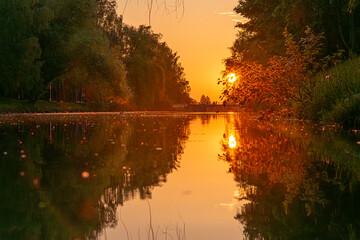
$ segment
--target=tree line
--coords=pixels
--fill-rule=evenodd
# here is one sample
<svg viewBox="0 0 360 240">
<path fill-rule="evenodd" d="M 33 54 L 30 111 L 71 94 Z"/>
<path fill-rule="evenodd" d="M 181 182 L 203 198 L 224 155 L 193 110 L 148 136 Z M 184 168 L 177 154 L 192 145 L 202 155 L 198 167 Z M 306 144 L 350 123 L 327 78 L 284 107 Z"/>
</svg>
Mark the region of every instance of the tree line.
<svg viewBox="0 0 360 240">
<path fill-rule="evenodd" d="M 301 117 L 317 119 L 322 118 L 321 114 L 310 109 L 319 109 L 314 99 L 320 95 L 314 89 L 323 89 L 322 92 L 328 92 L 326 82 L 335 81 L 335 76 L 330 73 L 322 74 L 325 76 L 316 77 L 321 72 L 326 72 L 329 68 L 337 65 L 342 61 L 355 58 L 360 52 L 360 28 L 360 0 L 354 0 L 342 1 L 338 0 L 324 1 L 320 0 L 312 1 L 307 0 L 285 1 L 280 0 L 272 1 L 240 0 L 234 11 L 248 20 L 237 24 L 238 34 L 231 48 L 231 56 L 224 60 L 225 68 L 223 76 L 217 83 L 224 86 L 221 97 L 228 102 L 247 106 L 253 109 L 265 109 L 268 113 L 275 112 L 294 115 Z M 359 78 L 355 76 L 348 80 L 350 84 L 346 91 L 338 95 L 339 104 L 343 100 L 359 93 L 360 88 L 353 86 L 358 86 Z M 236 74 L 238 78 L 236 82 L 230 83 L 227 78 L 230 73 Z M 327 111 L 331 111 L 336 104 L 327 107 Z M 344 80 L 345 71 L 338 74 Z M 323 102 L 332 102 L 324 96 Z M 359 71 L 355 69 L 349 71 Z"/>
<path fill-rule="evenodd" d="M 248 21 L 239 23 L 235 26 L 239 29 L 238 37 L 231 48 L 234 57 L 236 56 L 245 61 L 258 61 L 264 63 L 270 58 L 275 55 L 280 55 L 286 53 L 286 46 L 284 46 L 284 39 L 283 34 L 285 27 L 294 36 L 295 42 L 301 39 L 309 26 L 315 33 L 323 33 L 325 38 L 322 55 L 330 55 L 340 49 L 345 50 L 347 55 L 360 52 L 360 31 L 359 27 L 360 19 L 360 1 L 356 0 L 332 0 L 328 1 L 318 0 L 313 1 L 307 0 L 296 0 L 284 1 L 280 0 L 270 1 L 241 0 L 234 9 L 236 13 L 246 17 Z"/>
<path fill-rule="evenodd" d="M 149 26 L 134 27 L 123 23 L 122 17 L 116 13 L 116 0 L 47 0 L 13 1 L 7 0 L 0 2 L 0 74 L 0 97 L 25 99 L 32 103 L 40 99 L 47 99 L 61 101 L 75 101 L 114 104 L 127 104 L 140 109 L 166 108 L 175 103 L 186 103 L 190 101 L 189 93 L 190 89 L 189 84 L 185 77 L 184 70 L 179 61 L 179 57 L 166 43 L 161 41 L 161 35 L 154 33 Z"/>
</svg>

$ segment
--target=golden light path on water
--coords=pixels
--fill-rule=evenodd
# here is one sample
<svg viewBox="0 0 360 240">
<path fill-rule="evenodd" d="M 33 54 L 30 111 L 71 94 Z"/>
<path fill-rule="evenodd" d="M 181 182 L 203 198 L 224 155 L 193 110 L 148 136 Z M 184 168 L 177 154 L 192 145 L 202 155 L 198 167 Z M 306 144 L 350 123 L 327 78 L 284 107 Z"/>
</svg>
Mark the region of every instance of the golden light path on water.
<svg viewBox="0 0 360 240">
<path fill-rule="evenodd" d="M 353 232 L 348 232 L 349 223 L 360 222 L 356 201 L 359 194 L 359 151 L 360 139 L 359 130 L 355 129 L 347 136 L 335 126 L 318 126 L 297 120 L 276 118 L 271 121 L 262 121 L 243 113 L 220 113 L 216 114 L 173 112 L 127 112 L 123 113 L 27 114 L 0 114 L 0 154 L 3 166 L 0 176 L 4 197 L 0 198 L 0 204 L 4 214 L 0 215 L 4 225 L 1 239 L 89 239 L 103 240 L 132 239 L 172 239 L 179 240 L 252 239 L 249 235 L 244 239 L 242 223 L 246 225 L 246 233 L 253 230 L 255 236 L 293 239 L 310 235 L 323 239 L 329 239 L 328 224 L 332 222 L 347 232 L 335 233 L 334 239 L 339 239 L 343 236 L 352 236 Z M 139 195 L 148 200 L 139 200 Z"/>
<path fill-rule="evenodd" d="M 127 231 L 131 239 L 152 239 L 150 228 L 149 207 L 151 207 L 151 223 L 156 239 L 165 239 L 165 232 L 169 233 L 166 239 L 199 239 L 216 240 L 221 239 L 234 240 L 243 238 L 243 226 L 233 218 L 244 202 L 235 199 L 240 195 L 232 174 L 227 173 L 229 166 L 226 162 L 218 160 L 218 154 L 222 151 L 220 142 L 226 128 L 226 120 L 224 116 L 217 116 L 204 125 L 198 117 L 190 123 L 190 137 L 186 144 L 179 169 L 168 175 L 168 181 L 160 187 L 155 187 L 152 191 L 152 199 L 146 201 L 138 198 L 125 202 L 123 207 L 119 207 L 117 211 L 119 223 L 115 229 L 107 228 L 99 239 L 127 239 Z M 182 235 L 185 227 L 186 238 Z M 180 234 L 181 238 L 176 237 L 176 233 Z"/>
<path fill-rule="evenodd" d="M 231 148 L 235 148 L 237 143 L 236 144 L 236 140 L 235 137 L 231 135 L 229 138 L 229 147 Z"/>
</svg>

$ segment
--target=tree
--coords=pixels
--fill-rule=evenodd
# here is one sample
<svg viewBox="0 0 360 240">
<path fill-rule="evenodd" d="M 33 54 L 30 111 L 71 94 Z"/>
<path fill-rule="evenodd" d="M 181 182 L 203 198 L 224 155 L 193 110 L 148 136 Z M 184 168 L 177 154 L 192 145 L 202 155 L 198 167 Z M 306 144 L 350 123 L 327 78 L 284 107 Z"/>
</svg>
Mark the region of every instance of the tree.
<svg viewBox="0 0 360 240">
<path fill-rule="evenodd" d="M 125 79 L 125 68 L 118 56 L 119 54 L 111 45 L 104 33 L 109 31 L 113 28 L 114 10 L 114 3 L 111 1 L 78 1 L 69 0 L 65 1 L 55 1 L 53 4 L 55 17 L 52 22 L 52 28 L 44 35 L 42 40 L 44 52 L 44 65 L 43 70 L 46 77 L 47 84 L 53 84 L 57 87 L 57 100 L 75 101 L 80 100 L 82 95 L 90 102 L 98 101 L 115 102 L 126 101 L 131 95 Z"/>
<path fill-rule="evenodd" d="M 321 57 L 325 39 L 323 34 L 316 34 L 308 27 L 305 32 L 305 37 L 296 42 L 293 35 L 285 29 L 284 34 L 286 53 L 281 56 L 274 56 L 268 60 L 264 65 L 257 62 L 246 61 L 231 58 L 226 61 L 226 70 L 223 77 L 218 83 L 224 85 L 221 98 L 225 100 L 238 104 L 244 104 L 248 106 L 253 106 L 259 103 L 263 106 L 266 106 L 271 112 L 276 111 L 288 114 L 293 113 L 297 104 L 305 104 L 312 99 L 315 83 L 312 77 L 318 72 L 335 63 L 341 55 L 341 51 L 331 56 Z M 242 77 L 233 84 L 229 85 L 226 75 L 232 72 Z"/>
<path fill-rule="evenodd" d="M 190 99 L 189 95 L 190 89 L 189 84 L 185 77 L 184 70 L 179 61 L 179 56 L 171 50 L 167 44 L 161 41 L 161 35 L 154 33 L 149 26 L 142 26 L 135 28 L 124 24 L 121 17 L 116 12 L 116 0 L 50 0 L 10 1 L 6 0 L 0 3 L 0 26 L 2 30 L 0 34 L 0 53 L 2 57 L 0 61 L 0 97 L 25 98 L 32 102 L 36 101 L 40 97 L 48 98 L 43 94 L 51 87 L 52 99 L 60 101 L 85 101 L 109 104 L 114 103 L 119 104 L 133 102 L 138 108 L 166 108 L 175 103 L 188 103 Z"/>
<path fill-rule="evenodd" d="M 200 100 L 199 104 L 202 105 L 211 105 L 211 101 L 209 96 L 202 95 L 200 99 Z"/>
<path fill-rule="evenodd" d="M 42 50 L 39 41 L 39 36 L 48 26 L 51 17 L 51 13 L 48 8 L 47 2 L 42 0 L 16 1 L 1 1 L 0 6 L 0 56 L 2 56 L 0 60 L 0 96 L 7 97 L 25 98 L 32 102 L 36 101 L 40 96 L 43 91 L 43 78 L 41 70 L 43 63 L 41 59 Z"/>
<path fill-rule="evenodd" d="M 161 42 L 161 35 L 153 32 L 150 27 L 144 26 L 140 26 L 136 28 L 130 26 L 124 25 L 122 42 L 121 46 L 123 55 L 122 59 L 126 66 L 128 83 L 134 93 L 134 101 L 137 106 L 144 109 L 164 108 L 176 103 L 188 103 L 190 100 L 189 94 L 190 90 L 189 83 L 185 78 L 184 70 L 179 61 L 179 57 L 168 47 L 166 43 Z"/>
<path fill-rule="evenodd" d="M 338 0 L 330 1 L 324 1 L 320 0 L 312 1 L 307 0 L 273 1 L 240 0 L 233 11 L 249 19 L 244 23 L 239 23 L 235 26 L 239 29 L 238 37 L 231 48 L 232 52 L 232 56 L 247 61 L 257 61 L 260 63 L 265 64 L 269 58 L 275 55 L 280 55 L 284 54 L 286 50 L 283 45 L 282 32 L 285 27 L 293 34 L 296 42 L 303 36 L 307 26 L 308 26 L 316 32 L 323 32 L 326 39 L 323 55 L 330 55 L 340 49 L 344 49 L 354 53 L 360 53 L 360 45 L 358 40 L 360 36 L 356 22 L 360 22 L 360 4 L 359 0 L 352 0 L 342 1 Z"/>
<path fill-rule="evenodd" d="M 49 84 L 54 84 L 55 99 L 68 101 L 80 99 L 79 91 L 86 92 L 89 100 L 121 98 L 125 99 L 129 97 L 130 92 L 125 81 L 125 70 L 123 64 L 117 56 L 117 52 L 109 47 L 109 42 L 104 35 L 102 30 L 110 27 L 105 23 L 109 22 L 115 9 L 112 1 L 103 0 L 79 1 L 67 0 L 63 1 L 57 0 L 32 0 L 28 1 L 1 1 L 0 6 L 0 26 L 2 30 L 0 34 L 0 53 L 2 57 L 0 61 L 0 96 L 7 97 L 25 98 L 34 103 L 42 95 Z M 103 5 L 107 6 L 105 11 Z"/>
</svg>

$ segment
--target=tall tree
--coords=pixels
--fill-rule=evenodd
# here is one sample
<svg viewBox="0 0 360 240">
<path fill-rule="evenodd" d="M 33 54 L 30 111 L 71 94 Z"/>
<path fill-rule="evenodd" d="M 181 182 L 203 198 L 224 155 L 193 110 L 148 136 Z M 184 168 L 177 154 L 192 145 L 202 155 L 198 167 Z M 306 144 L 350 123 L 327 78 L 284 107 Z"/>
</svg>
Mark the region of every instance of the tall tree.
<svg viewBox="0 0 360 240">
<path fill-rule="evenodd" d="M 202 95 L 200 99 L 200 105 L 210 105 L 211 103 L 210 97 L 208 96 Z"/>
<path fill-rule="evenodd" d="M 144 108 L 167 107 L 174 103 L 186 102 L 190 100 L 189 94 L 190 88 L 177 55 L 161 39 L 161 35 L 153 32 L 150 27 L 142 26 L 135 28 L 123 24 L 122 17 L 116 13 L 116 0 L 42 0 L 16 1 L 5 0 L 0 2 L 0 27 L 2 31 L 0 35 L 0 53 L 2 57 L 0 61 L 0 96 L 26 98 L 33 102 L 41 96 L 46 97 L 45 92 L 51 91 L 52 100 L 74 101 L 85 100 L 92 102 L 123 103 L 128 102 L 134 92 L 134 105 Z"/>
<path fill-rule="evenodd" d="M 283 43 L 282 33 L 285 27 L 294 35 L 295 41 L 300 39 L 308 26 L 318 33 L 324 32 L 326 39 L 324 55 L 333 53 L 340 49 L 345 49 L 349 52 L 360 53 L 360 47 L 358 40 L 360 33 L 357 26 L 360 21 L 359 4 L 360 0 L 346 0 L 348 1 L 334 0 L 329 1 L 317 0 L 313 1 L 307 0 L 296 0 L 284 1 L 280 0 L 272 1 L 240 0 L 234 9 L 236 13 L 240 14 L 249 20 L 243 23 L 238 23 L 236 26 L 239 30 L 238 36 L 231 49 L 233 58 L 249 61 L 259 61 L 264 64 L 271 56 L 284 54 L 285 50 Z"/>
<path fill-rule="evenodd" d="M 125 80 L 125 69 L 116 52 L 111 48 L 110 43 L 103 32 L 111 28 L 114 6 L 112 2 L 91 0 L 92 1 L 77 1 L 71 0 L 61 1 L 55 0 L 52 5 L 55 10 L 55 17 L 52 23 L 52 27 L 43 37 L 42 41 L 44 49 L 43 55 L 45 63 L 43 68 L 46 78 L 46 83 L 56 82 L 60 87 L 58 91 L 58 99 L 69 100 L 80 100 L 80 94 L 85 96 L 88 101 L 108 100 L 120 97 L 127 99 L 130 93 Z"/>
<path fill-rule="evenodd" d="M 189 84 L 186 80 L 184 74 L 183 69 L 178 61 L 178 56 L 164 42 L 160 42 L 161 38 L 161 34 L 155 34 L 150 27 L 144 26 L 137 28 L 124 25 L 124 29 L 122 46 L 123 56 L 123 60 L 126 65 L 127 73 L 127 77 L 129 85 L 134 93 L 134 101 L 136 105 L 142 108 L 148 109 L 169 107 L 173 103 L 186 103 L 190 101 L 189 93 L 190 89 Z"/>
<path fill-rule="evenodd" d="M 47 9 L 46 1 L 40 0 L 31 0 L 27 1 L 13 0 L 0 1 L 0 57 L 0 89 L 0 95 L 4 97 L 10 97 L 25 98 L 32 102 L 36 100 L 41 94 L 43 90 L 43 79 L 41 69 L 43 63 L 41 60 L 42 49 L 39 43 L 39 34 L 46 29 L 51 18 L 51 12 Z"/>
</svg>

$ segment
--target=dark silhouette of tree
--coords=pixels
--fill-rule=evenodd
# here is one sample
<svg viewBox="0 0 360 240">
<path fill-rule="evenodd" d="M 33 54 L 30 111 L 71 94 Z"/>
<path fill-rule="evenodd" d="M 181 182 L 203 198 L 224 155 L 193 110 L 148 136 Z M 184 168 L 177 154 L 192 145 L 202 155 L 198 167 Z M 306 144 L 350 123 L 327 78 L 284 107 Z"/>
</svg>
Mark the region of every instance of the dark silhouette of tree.
<svg viewBox="0 0 360 240">
<path fill-rule="evenodd" d="M 199 102 L 200 105 L 211 105 L 211 101 L 209 96 L 202 95 Z"/>
</svg>

